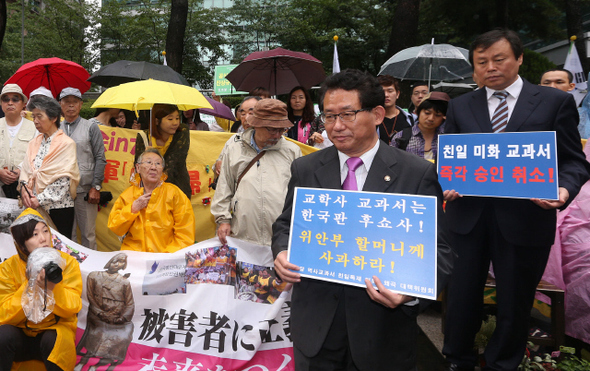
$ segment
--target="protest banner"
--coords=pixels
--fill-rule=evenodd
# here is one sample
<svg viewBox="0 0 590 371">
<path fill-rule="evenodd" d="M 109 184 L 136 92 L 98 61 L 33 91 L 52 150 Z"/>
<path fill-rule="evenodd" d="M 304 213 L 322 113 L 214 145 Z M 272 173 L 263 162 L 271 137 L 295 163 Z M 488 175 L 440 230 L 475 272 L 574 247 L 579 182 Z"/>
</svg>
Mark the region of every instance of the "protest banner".
<svg viewBox="0 0 590 371">
<path fill-rule="evenodd" d="M 195 235 L 196 241 L 202 241 L 215 236 L 215 222 L 210 210 L 210 205 L 214 192 L 210 185 L 214 181 L 215 175 L 212 168 L 227 140 L 234 134 L 228 133 L 201 131 L 190 131 L 191 140 L 187 160 L 187 167 L 189 174 L 192 194 L 191 201 L 193 207 L 197 229 Z M 129 180 L 133 167 L 135 152 L 135 142 L 138 131 L 136 130 L 108 127 L 100 125 L 105 146 L 106 165 L 102 191 L 110 191 L 113 195 L 113 201 L 99 211 L 96 223 L 96 232 L 98 248 L 102 251 L 115 251 L 120 249 L 121 243 L 116 235 L 107 228 L 108 216 L 115 201 L 124 190 L 129 187 Z M 298 142 L 293 142 L 299 145 L 304 155 L 317 150 L 311 147 Z"/>
<path fill-rule="evenodd" d="M 288 255 L 289 262 L 299 266 L 301 276 L 356 286 L 365 287 L 365 279 L 372 280 L 373 275 L 377 276 L 388 289 L 402 294 L 436 300 L 437 274 L 437 230 L 436 197 L 400 194 L 335 190 L 297 187 L 295 191 Z"/>
<path fill-rule="evenodd" d="M 547 131 L 545 132 L 524 132 L 465 134 L 447 134 L 439 136 L 438 167 L 439 181 L 443 190 L 456 190 L 460 195 L 536 199 L 558 200 L 558 185 L 556 138 L 555 132 Z"/>
<path fill-rule="evenodd" d="M 275 279 L 272 255 L 268 247 L 263 247 L 228 238 L 228 245 L 220 246 L 218 239 L 207 240 L 171 254 L 146 253 L 131 251 L 103 252 L 86 249 L 52 230 L 54 237 L 54 247 L 75 257 L 79 261 L 84 287 L 82 297 L 83 307 L 78 316 L 78 327 L 76 335 L 77 371 L 85 371 L 101 362 L 98 370 L 104 370 L 139 371 L 174 370 L 199 371 L 241 370 L 262 371 L 279 371 L 294 370 L 292 346 L 290 335 L 290 293 L 281 291 L 286 285 Z M 0 233 L 0 262 L 17 253 L 10 234 Z M 107 312 L 115 301 L 123 308 L 122 321 L 110 324 L 107 316 L 96 316 L 97 312 Z M 111 264 L 118 259 L 124 262 L 115 274 L 107 274 Z M 44 369 L 42 363 L 35 361 L 26 364 L 25 370 Z M 89 302 L 89 297 L 100 299 Z"/>
</svg>

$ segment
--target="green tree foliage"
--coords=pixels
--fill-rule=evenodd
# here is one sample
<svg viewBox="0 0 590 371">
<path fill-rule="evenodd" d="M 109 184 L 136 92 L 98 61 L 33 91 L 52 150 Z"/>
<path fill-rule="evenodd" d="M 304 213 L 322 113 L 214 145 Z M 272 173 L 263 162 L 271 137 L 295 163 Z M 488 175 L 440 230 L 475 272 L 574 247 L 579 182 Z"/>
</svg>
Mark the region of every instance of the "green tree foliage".
<svg viewBox="0 0 590 371">
<path fill-rule="evenodd" d="M 224 49 L 230 43 L 227 28 L 229 24 L 227 20 L 227 10 L 217 8 L 211 9 L 203 9 L 199 6 L 200 2 L 192 0 L 189 3 L 189 10 L 187 22 L 187 27 L 184 40 L 183 65 L 183 74 L 189 82 L 197 82 L 201 88 L 213 88 L 214 67 L 223 59 L 228 57 L 228 50 Z"/>
<path fill-rule="evenodd" d="M 433 36 L 436 43 L 444 42 L 459 46 L 468 47 L 476 36 L 497 27 L 507 28 L 517 31 L 525 42 L 537 39 L 565 38 L 565 33 L 560 27 L 564 14 L 555 1 L 547 0 L 530 1 L 526 0 L 497 1 L 475 0 L 423 0 L 421 6 L 421 14 L 419 32 L 421 36 L 422 43 L 428 43 Z"/>
<path fill-rule="evenodd" d="M 534 84 L 539 84 L 543 73 L 548 70 L 556 68 L 555 64 L 551 62 L 548 58 L 538 53 L 528 49 L 525 49 L 523 55 L 523 63 L 519 70 L 519 73 L 521 77 Z"/>
<path fill-rule="evenodd" d="M 97 14 L 102 26 L 98 31 L 101 53 L 101 64 L 105 65 L 120 60 L 145 61 L 159 64 L 163 63 L 162 51 L 166 50 L 165 40 L 170 14 L 170 2 L 162 0 L 157 3 L 147 0 L 141 0 L 135 8 L 127 7 L 116 1 L 108 1 Z M 228 43 L 224 35 L 224 11 L 220 9 L 202 9 L 200 1 L 190 0 L 186 31 L 184 37 L 183 59 L 182 64 L 183 68 L 182 73 L 189 82 L 198 84 L 203 88 L 212 86 L 213 70 L 219 59 L 225 56 L 223 45 Z"/>
<path fill-rule="evenodd" d="M 356 68 L 377 74 L 382 64 L 391 56 L 387 54 L 394 16 L 399 0 L 351 0 L 345 2 L 338 0 L 236 0 L 233 10 L 235 26 L 232 30 L 235 49 L 234 62 L 238 62 L 251 52 L 280 45 L 288 49 L 307 52 L 324 62 L 327 73 L 331 71 L 333 52 L 333 35 L 339 35 L 338 49 L 341 68 Z M 468 48 L 475 36 L 496 27 L 506 27 L 516 30 L 525 42 L 541 39 L 565 38 L 563 27 L 564 13 L 556 2 L 549 0 L 530 1 L 526 0 L 499 1 L 471 0 L 422 0 L 419 4 L 419 25 L 415 45 L 430 43 L 433 37 L 436 43 L 447 43 Z M 526 72 L 537 67 L 524 66 Z"/>
<path fill-rule="evenodd" d="M 97 22 L 101 24 L 97 31 L 97 37 L 100 41 L 100 59 L 101 65 L 106 65 L 120 60 L 145 61 L 161 64 L 163 62 L 161 52 L 165 50 L 166 31 L 169 17 L 169 2 L 161 1 L 155 4 L 148 0 L 141 0 L 136 7 L 130 8 L 116 1 L 104 2 L 102 7 L 97 14 Z"/>
<path fill-rule="evenodd" d="M 233 37 L 236 47 L 234 56 L 238 62 L 251 52 L 280 45 L 288 49 L 306 52 L 323 61 L 325 68 L 331 72 L 331 62 L 333 55 L 333 35 L 339 35 L 338 46 L 341 68 L 357 68 L 377 73 L 381 65 L 386 59 L 385 52 L 389 35 L 390 3 L 376 0 L 352 0 L 344 2 L 337 0 L 280 0 L 276 1 L 264 0 L 236 0 L 233 10 L 236 26 L 233 30 Z"/>
<path fill-rule="evenodd" d="M 287 20 L 287 7 L 289 4 L 289 0 L 236 0 L 232 9 L 231 17 L 229 25 L 230 36 L 233 47 L 233 63 L 238 63 L 251 52 L 265 49 L 270 49 L 278 45 L 277 36 L 279 29 Z"/>
<path fill-rule="evenodd" d="M 92 14 L 95 8 L 85 2 L 54 0 L 43 0 L 43 9 L 27 4 L 25 10 L 25 63 L 41 58 L 58 57 L 78 63 L 87 68 L 93 64 L 92 55 L 88 47 L 92 39 L 84 31 L 93 27 Z M 8 12 L 6 33 L 0 53 L 0 81 L 6 81 L 21 65 L 21 2 L 8 3 Z"/>
</svg>

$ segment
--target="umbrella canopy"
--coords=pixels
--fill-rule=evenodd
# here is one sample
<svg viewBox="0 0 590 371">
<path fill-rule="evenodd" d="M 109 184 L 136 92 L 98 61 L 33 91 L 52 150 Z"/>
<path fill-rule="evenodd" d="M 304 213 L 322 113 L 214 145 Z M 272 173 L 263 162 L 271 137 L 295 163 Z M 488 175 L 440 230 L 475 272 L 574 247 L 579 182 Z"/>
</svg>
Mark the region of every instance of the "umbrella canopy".
<svg viewBox="0 0 590 371">
<path fill-rule="evenodd" d="M 48 88 L 56 99 L 63 88 L 72 87 L 79 89 L 83 93 L 90 89 L 91 83 L 86 81 L 90 75 L 82 66 L 74 62 L 69 61 L 53 57 L 55 58 L 42 58 L 25 64 L 20 67 L 13 76 L 11 76 L 4 84 L 16 84 L 20 86 L 24 94 L 28 97 L 32 91 L 41 86 Z"/>
<path fill-rule="evenodd" d="M 451 98 L 453 98 L 474 90 L 478 86 L 475 84 L 470 85 L 466 83 L 452 83 L 440 82 L 437 84 L 432 86 L 432 91 L 439 91 L 447 93 Z"/>
<path fill-rule="evenodd" d="M 102 67 L 88 78 L 88 81 L 92 82 L 104 87 L 111 87 L 134 81 L 151 79 L 170 82 L 178 84 L 190 86 L 187 80 L 181 75 L 168 66 L 160 65 L 147 62 L 141 62 L 122 60 Z"/>
<path fill-rule="evenodd" d="M 109 88 L 103 93 L 99 97 L 92 106 L 92 108 L 117 108 L 135 111 L 151 109 L 154 104 L 169 104 L 178 106 L 179 110 L 184 111 L 192 109 L 209 108 L 214 108 L 198 90 L 188 86 L 150 79 L 121 84 L 121 85 Z"/>
<path fill-rule="evenodd" d="M 472 75 L 472 69 L 468 59 L 468 50 L 448 44 L 427 44 L 420 46 L 405 49 L 397 53 L 382 65 L 379 75 L 390 75 L 402 80 L 437 81 L 452 81 L 461 80 Z"/>
<path fill-rule="evenodd" d="M 200 109 L 200 113 L 201 113 L 226 119 L 233 121 L 236 121 L 236 119 L 231 110 L 231 109 L 224 104 L 213 99 L 208 97 L 205 97 L 210 104 L 214 107 L 211 109 L 203 108 L 205 109 Z"/>
<path fill-rule="evenodd" d="M 276 95 L 288 93 L 294 86 L 302 86 L 308 89 L 314 85 L 322 82 L 325 78 L 325 73 L 322 66 L 322 62 L 310 55 L 302 52 L 295 52 L 281 48 L 277 48 L 272 50 L 266 51 L 255 52 L 249 55 L 235 68 L 226 77 L 234 86 L 238 90 L 245 91 L 249 91 L 257 87 L 263 87 L 269 90 L 272 95 Z"/>
</svg>

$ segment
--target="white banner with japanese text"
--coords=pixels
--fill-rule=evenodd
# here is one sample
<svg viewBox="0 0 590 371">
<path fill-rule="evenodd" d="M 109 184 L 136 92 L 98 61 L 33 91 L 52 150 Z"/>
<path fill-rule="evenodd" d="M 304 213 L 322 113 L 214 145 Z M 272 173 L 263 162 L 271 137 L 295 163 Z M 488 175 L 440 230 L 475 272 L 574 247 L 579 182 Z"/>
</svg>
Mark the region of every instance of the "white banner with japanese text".
<svg viewBox="0 0 590 371">
<path fill-rule="evenodd" d="M 83 307 L 78 316 L 78 327 L 76 338 L 78 361 L 75 370 L 132 370 L 137 371 L 166 370 L 199 371 L 226 371 L 239 370 L 266 371 L 293 370 L 293 354 L 290 336 L 290 292 L 282 292 L 286 285 L 275 278 L 271 249 L 228 238 L 228 245 L 221 246 L 216 238 L 204 241 L 171 254 L 146 253 L 131 251 L 100 252 L 87 249 L 54 232 L 54 247 L 73 256 L 79 261 L 84 285 L 82 297 Z M 0 262 L 16 254 L 11 234 L 0 233 Z M 19 214 L 7 216 L 3 213 L 0 217 L 13 218 Z"/>
</svg>

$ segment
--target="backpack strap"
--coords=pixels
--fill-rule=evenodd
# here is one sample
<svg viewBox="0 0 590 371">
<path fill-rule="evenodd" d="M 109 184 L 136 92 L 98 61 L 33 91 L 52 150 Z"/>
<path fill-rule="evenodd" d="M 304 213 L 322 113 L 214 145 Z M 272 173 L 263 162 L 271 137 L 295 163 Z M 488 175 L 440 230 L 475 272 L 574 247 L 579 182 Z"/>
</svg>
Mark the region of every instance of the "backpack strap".
<svg viewBox="0 0 590 371">
<path fill-rule="evenodd" d="M 258 153 L 247 166 L 238 178 L 235 189 L 237 190 L 238 187 L 241 181 L 241 180 L 244 176 L 250 169 L 266 152 L 267 151 L 262 151 Z"/>
</svg>

